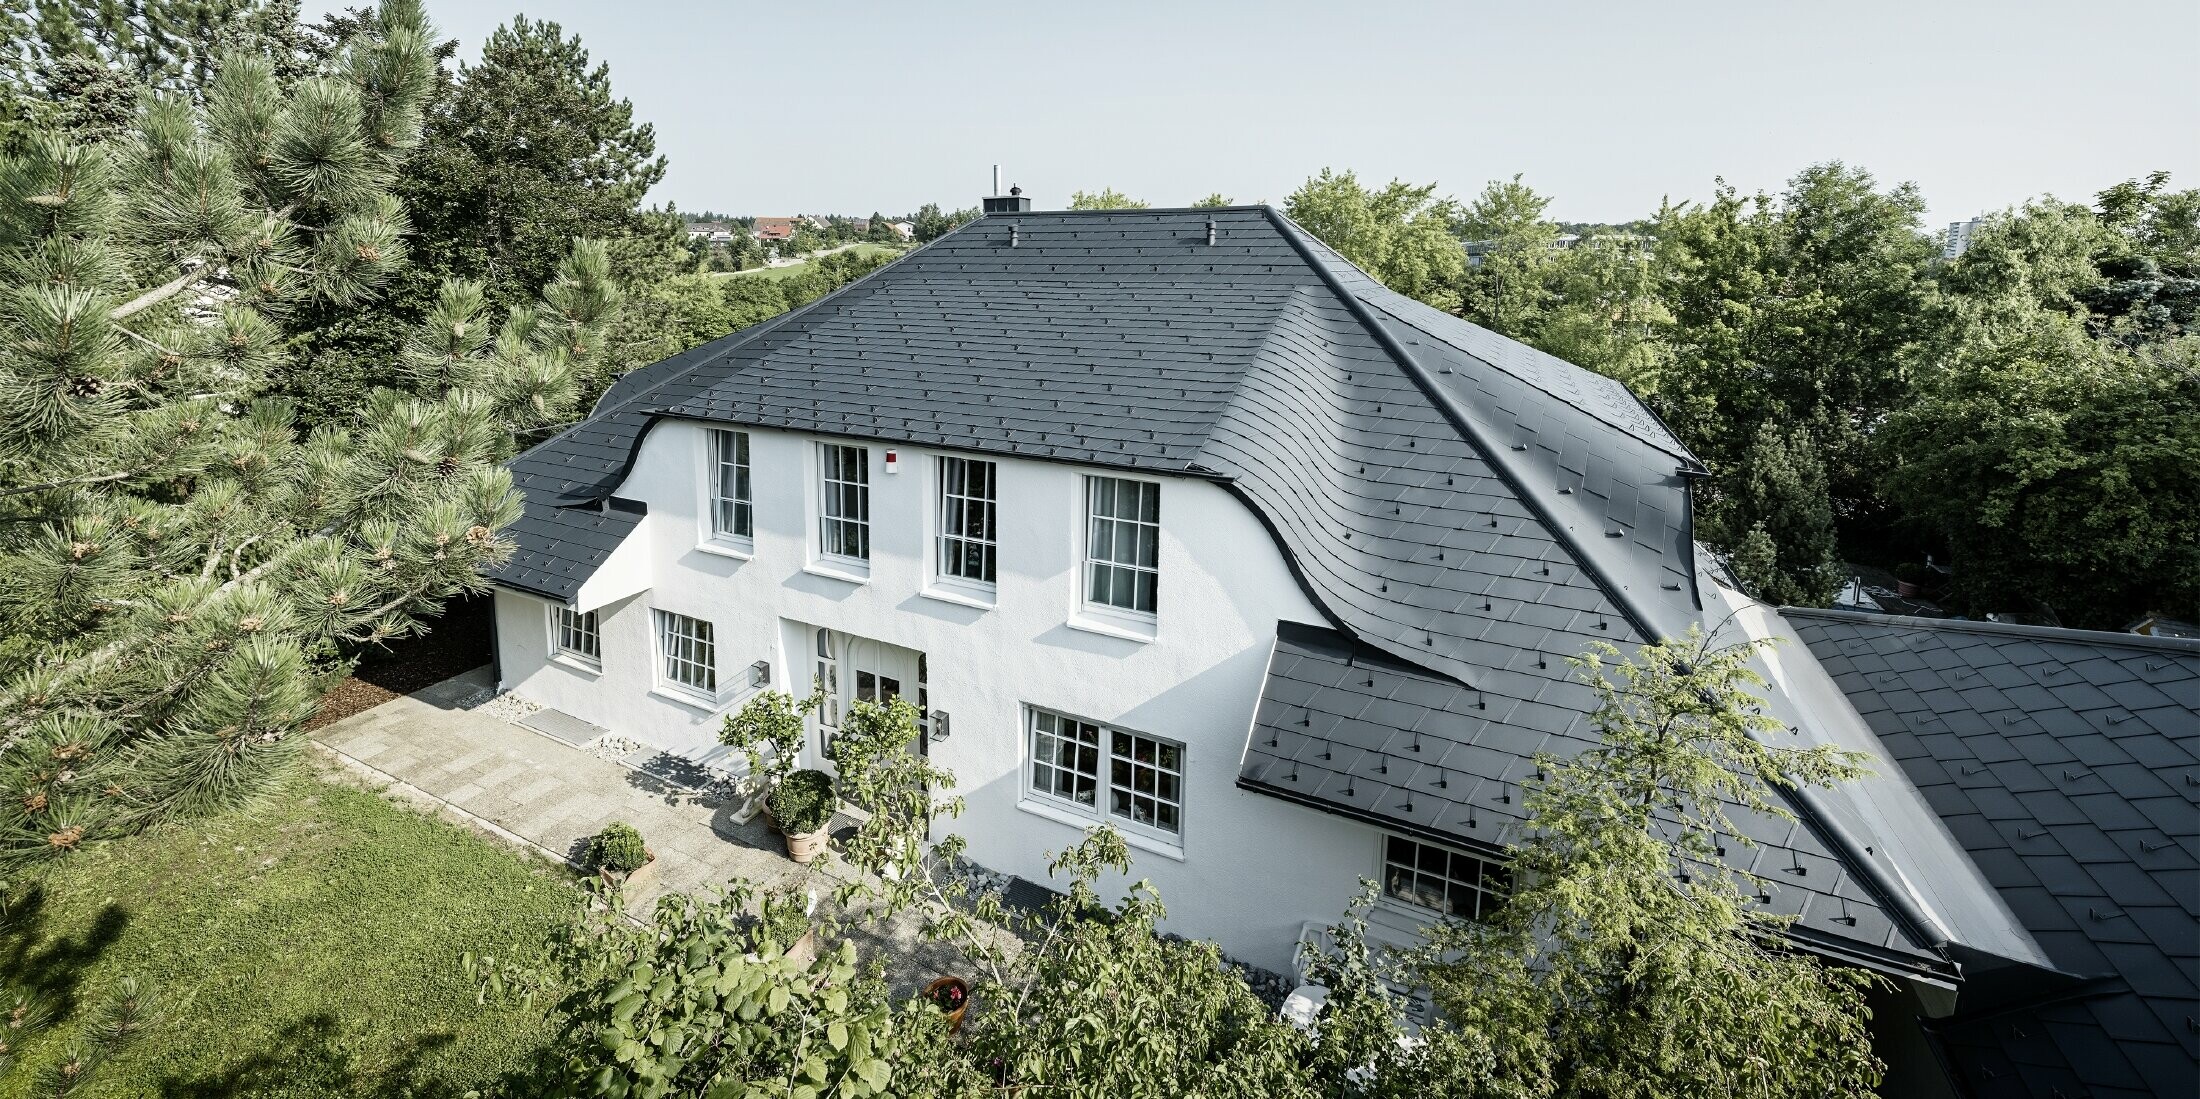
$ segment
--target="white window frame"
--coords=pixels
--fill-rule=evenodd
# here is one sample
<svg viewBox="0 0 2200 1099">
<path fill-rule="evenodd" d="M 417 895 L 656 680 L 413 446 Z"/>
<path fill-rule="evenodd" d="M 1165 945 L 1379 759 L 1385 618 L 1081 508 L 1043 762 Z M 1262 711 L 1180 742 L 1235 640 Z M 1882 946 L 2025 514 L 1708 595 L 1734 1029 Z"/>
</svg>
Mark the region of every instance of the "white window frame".
<svg viewBox="0 0 2200 1099">
<path fill-rule="evenodd" d="M 579 612 L 569 605 L 552 603 L 548 607 L 550 652 L 553 659 L 581 666 L 590 671 L 601 671 L 602 636 L 598 611 Z M 587 648 L 575 647 L 568 642 L 577 640 L 586 643 Z"/>
<path fill-rule="evenodd" d="M 741 430 L 713 428 L 707 430 L 705 448 L 705 516 L 709 540 L 747 552 L 753 550 L 755 521 L 753 462 L 754 451 L 751 433 Z M 734 495 L 724 494 L 725 478 L 730 469 L 735 479 Z"/>
<path fill-rule="evenodd" d="M 719 698 L 720 688 L 716 657 L 715 627 L 711 621 L 660 608 L 653 608 L 655 646 L 655 682 L 661 688 L 712 702 Z M 693 683 L 681 677 L 680 671 L 687 668 L 699 668 L 702 683 Z M 675 634 L 681 624 L 691 624 L 700 629 Z"/>
<path fill-rule="evenodd" d="M 1109 474 L 1090 474 L 1083 478 L 1081 563 L 1078 578 L 1080 607 L 1086 611 L 1151 628 L 1158 620 L 1158 583 L 1161 534 L 1159 482 Z M 1097 507 L 1103 485 L 1119 495 L 1123 485 L 1136 486 L 1140 495 L 1150 492 L 1153 500 L 1152 519 L 1099 514 Z M 1130 560 L 1117 560 L 1114 548 L 1126 532 L 1135 537 L 1140 529 L 1151 530 L 1152 544 L 1151 564 L 1140 564 L 1134 551 Z M 1116 585 L 1126 582 L 1133 584 L 1132 607 L 1094 598 L 1094 584 L 1102 569 L 1107 570 L 1111 596 Z M 1152 577 L 1152 607 L 1138 608 L 1135 586 L 1140 575 Z M 1106 557 L 1098 555 L 1104 546 L 1108 552 Z M 1104 534 L 1100 524 L 1108 524 Z"/>
<path fill-rule="evenodd" d="M 1182 845 L 1186 818 L 1187 746 L 1180 742 L 1091 721 L 1042 707 L 1024 706 L 1024 736 L 1027 765 L 1023 770 L 1021 795 L 1091 820 L 1176 845 Z M 1138 759 L 1140 741 L 1152 747 L 1151 759 Z M 1138 804 L 1151 805 L 1146 819 L 1139 819 Z M 1115 807 L 1119 796 L 1130 810 L 1119 814 Z M 1163 823 L 1163 809 L 1169 810 L 1175 826 Z M 1138 788 L 1141 774 L 1151 779 L 1144 791 Z M 1174 767 L 1167 766 L 1165 753 L 1173 753 Z M 1073 753 L 1064 764 L 1063 746 Z M 1078 796 L 1089 790 L 1091 802 Z"/>
<path fill-rule="evenodd" d="M 870 560 L 870 506 L 869 447 L 857 444 L 821 441 L 816 444 L 817 478 L 817 552 L 822 560 L 868 572 Z M 843 538 L 852 531 L 858 538 L 859 555 L 835 550 L 836 539 L 831 535 L 838 525 Z M 859 481 L 835 476 L 836 458 L 844 459 L 851 456 L 855 459 L 854 469 Z M 852 488 L 855 508 L 854 516 L 840 514 Z M 843 465 L 837 472 L 848 472 Z"/>
<path fill-rule="evenodd" d="M 999 547 L 998 538 L 999 490 L 999 463 L 983 459 L 941 455 L 935 463 L 937 486 L 934 493 L 937 526 L 933 542 L 933 572 L 935 581 L 944 586 L 963 589 L 987 597 L 998 591 Z M 983 575 L 965 575 L 958 571 L 972 549 L 978 554 Z M 984 495 L 973 495 L 969 490 L 971 473 L 982 472 Z"/>
<path fill-rule="evenodd" d="M 1376 866 L 1381 899 L 1386 904 L 1424 917 L 1456 915 L 1469 920 L 1480 920 L 1496 910 L 1510 889 L 1501 861 L 1405 834 L 1383 831 L 1378 841 Z M 1394 845 L 1408 845 L 1414 863 L 1409 866 L 1396 862 Z M 1470 911 L 1461 914 L 1455 909 L 1459 889 L 1471 900 Z M 1430 855 L 1443 856 L 1443 869 L 1429 869 L 1423 859 Z M 1421 892 L 1433 884 L 1442 905 L 1427 904 L 1432 895 Z M 1456 876 L 1464 870 L 1475 876 L 1470 880 Z"/>
</svg>

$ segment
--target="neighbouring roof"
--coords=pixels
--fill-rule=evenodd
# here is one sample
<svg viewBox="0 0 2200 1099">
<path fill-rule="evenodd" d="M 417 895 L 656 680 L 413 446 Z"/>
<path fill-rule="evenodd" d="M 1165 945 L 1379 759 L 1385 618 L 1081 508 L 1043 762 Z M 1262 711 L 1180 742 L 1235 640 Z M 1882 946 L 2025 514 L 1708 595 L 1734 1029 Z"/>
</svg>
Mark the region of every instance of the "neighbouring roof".
<svg viewBox="0 0 2200 1099">
<path fill-rule="evenodd" d="M 2017 969 L 2001 975 L 1985 959 L 1965 967 L 1988 976 L 1958 1002 L 1958 1015 L 1935 1025 L 1951 1067 L 1979 1096 L 1996 1097 L 2191 1095 L 2200 1079 L 2200 641 L 1792 608 L 1782 612 L 2065 978 Z"/>
<path fill-rule="evenodd" d="M 1437 733 L 1470 750 L 1497 798 L 1533 770 L 1533 754 L 1588 743 L 1593 695 L 1564 662 L 1598 640 L 1624 645 L 1681 633 L 1703 617 L 1687 490 L 1702 467 L 1625 387 L 1388 291 L 1271 209 L 1017 213 L 986 216 L 806 308 L 623 377 L 588 419 L 512 463 L 528 513 L 511 531 L 521 550 L 499 580 L 567 599 L 579 580 L 537 562 L 569 551 L 551 517 L 614 492 L 648 428 L 664 418 L 723 422 L 1210 479 L 1237 495 L 1266 523 L 1336 636 L 1472 701 L 1430 710 L 1393 729 Z M 1901 970 L 1946 968 L 1884 871 L 1813 804 L 1797 803 L 1803 821 L 1784 832 L 1766 824 L 1763 861 L 1785 858 L 1777 900 L 1856 954 Z M 1293 750 L 1265 756 L 1249 747 L 1242 782 L 1286 797 L 1267 765 L 1346 734 L 1305 724 Z M 1360 804 L 1333 782 L 1312 803 L 1427 831 L 1420 813 Z M 1325 722 L 1355 721 L 1382 702 L 1338 681 L 1315 712 Z M 1474 828 L 1441 833 L 1471 844 Z"/>
</svg>

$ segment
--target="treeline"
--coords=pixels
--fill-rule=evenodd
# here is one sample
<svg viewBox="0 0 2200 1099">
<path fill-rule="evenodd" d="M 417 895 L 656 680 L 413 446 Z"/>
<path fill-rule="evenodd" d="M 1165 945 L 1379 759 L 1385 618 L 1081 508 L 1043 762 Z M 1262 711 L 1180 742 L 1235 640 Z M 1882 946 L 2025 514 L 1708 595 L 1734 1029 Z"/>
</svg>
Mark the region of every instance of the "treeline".
<svg viewBox="0 0 2200 1099">
<path fill-rule="evenodd" d="M 634 295 L 612 333 L 612 341 L 634 366 L 654 362 L 807 304 L 899 257 L 894 253 L 853 249 L 815 257 L 784 278 L 762 273 L 731 274 L 695 273 L 658 280 Z"/>
<path fill-rule="evenodd" d="M 1832 162 L 1802 170 L 1777 194 L 1745 194 L 1721 184 L 1707 202 L 1671 202 L 1625 229 L 1561 225 L 1545 216 L 1550 200 L 1514 177 L 1460 203 L 1404 182 L 1369 188 L 1349 173 L 1322 172 L 1289 198 L 1287 213 L 1393 288 L 1632 386 L 1715 473 L 1698 497 L 1699 531 L 1766 600 L 1823 606 L 1849 575 L 1842 562 L 1878 565 L 1917 577 L 1927 556 L 1954 569 L 1943 603 L 1962 614 L 2011 613 L 2112 630 L 2150 611 L 2200 619 L 2200 191 L 2171 189 L 2164 173 L 2109 186 L 2087 204 L 2044 198 L 1999 214 L 1951 260 L 1921 223 L 1926 203 L 1914 185 L 1883 186 L 1859 168 Z"/>
</svg>

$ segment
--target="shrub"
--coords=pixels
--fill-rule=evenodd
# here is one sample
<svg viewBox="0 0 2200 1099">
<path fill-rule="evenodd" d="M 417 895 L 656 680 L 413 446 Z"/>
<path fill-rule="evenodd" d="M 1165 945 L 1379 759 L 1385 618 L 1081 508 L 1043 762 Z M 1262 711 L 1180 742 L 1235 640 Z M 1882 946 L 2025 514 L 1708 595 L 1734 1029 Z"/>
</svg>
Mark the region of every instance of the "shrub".
<svg viewBox="0 0 2200 1099">
<path fill-rule="evenodd" d="M 810 929 L 809 898 L 805 891 L 793 887 L 769 891 L 763 898 L 758 928 L 759 945 L 768 944 L 774 945 L 784 951 L 790 949 Z"/>
<path fill-rule="evenodd" d="M 822 829 L 830 820 L 837 803 L 831 777 L 819 770 L 802 769 L 791 773 L 781 782 L 770 798 L 768 806 L 783 831 L 790 835 L 807 835 Z"/>
<path fill-rule="evenodd" d="M 591 865 L 600 870 L 609 870 L 621 873 L 631 873 L 646 864 L 649 858 L 642 836 L 633 826 L 621 821 L 613 821 L 589 841 L 588 855 Z"/>
</svg>

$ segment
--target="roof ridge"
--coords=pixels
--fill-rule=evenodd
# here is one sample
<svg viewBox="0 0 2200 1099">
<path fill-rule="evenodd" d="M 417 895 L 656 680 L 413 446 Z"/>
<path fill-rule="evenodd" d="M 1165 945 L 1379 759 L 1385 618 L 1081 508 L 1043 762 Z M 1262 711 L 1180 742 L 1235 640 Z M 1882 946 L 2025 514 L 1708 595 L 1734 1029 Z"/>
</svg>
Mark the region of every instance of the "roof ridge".
<svg viewBox="0 0 2200 1099">
<path fill-rule="evenodd" d="M 2148 651 L 2174 652 L 2200 655 L 2200 639 L 2165 637 L 2100 630 L 2087 630 L 1963 619 L 1941 619 L 1829 608 L 1779 607 L 1778 612 L 1784 617 L 1814 618 L 1823 620 L 1898 626 L 1906 628 L 1975 633 L 2033 640 L 2060 641 L 2097 645 L 2113 645 Z"/>
<path fill-rule="evenodd" d="M 1637 439 L 1647 445 L 1694 467 L 1700 471 L 1704 468 L 1699 460 L 1683 444 L 1676 447 L 1651 439 L 1643 438 L 1641 434 L 1598 413 L 1592 408 L 1579 409 L 1598 422 Z M 1566 397 L 1553 391 L 1533 378 L 1509 368 L 1501 363 L 1476 355 L 1474 357 L 1494 369 L 1545 395 L 1557 400 L 1566 401 Z M 1380 303 L 1370 301 L 1369 306 L 1385 314 L 1433 339 L 1451 342 L 1429 327 L 1400 312 Z M 1640 407 L 1661 425 L 1665 426 L 1662 418 L 1629 387 L 1610 378 Z M 1556 359 L 1557 357 L 1500 333 L 1485 329 L 1498 337 L 1519 345 L 1534 353 Z M 1584 367 L 1569 363 L 1567 365 L 1586 371 Z M 1405 300 L 1414 301 L 1402 295 L 1398 295 Z M 1676 435 L 1671 442 L 1679 443 Z M 1669 435 L 1671 428 L 1665 427 Z"/>
</svg>

